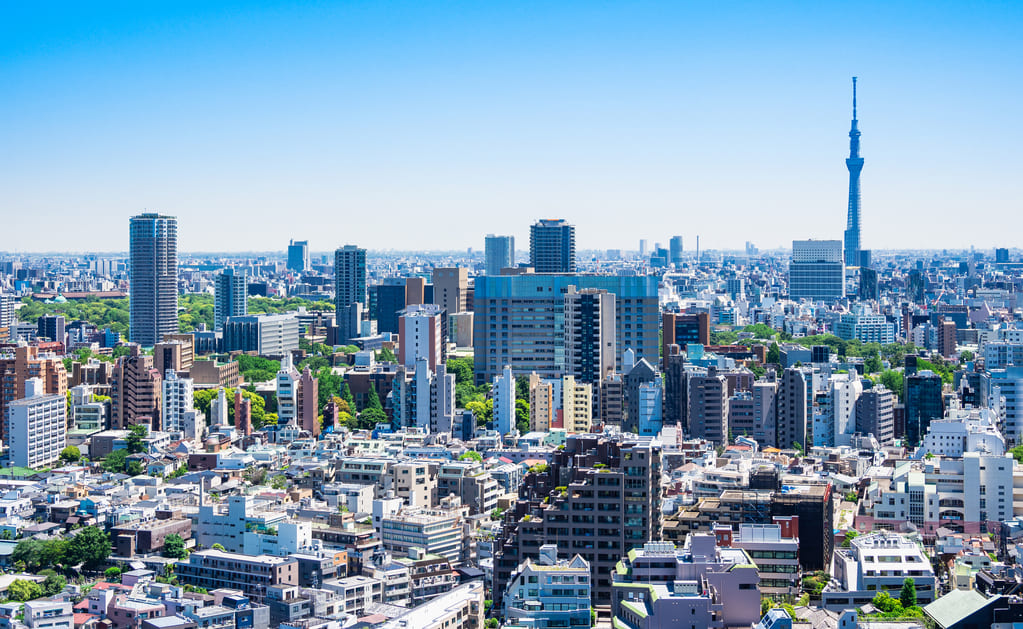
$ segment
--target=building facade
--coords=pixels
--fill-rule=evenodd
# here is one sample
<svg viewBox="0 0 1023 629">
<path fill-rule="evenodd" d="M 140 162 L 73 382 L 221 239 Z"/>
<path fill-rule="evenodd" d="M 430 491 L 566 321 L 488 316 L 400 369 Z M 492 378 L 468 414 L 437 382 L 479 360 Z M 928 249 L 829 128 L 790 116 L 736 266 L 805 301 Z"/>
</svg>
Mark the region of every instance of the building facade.
<svg viewBox="0 0 1023 629">
<path fill-rule="evenodd" d="M 129 335 L 131 341 L 150 348 L 166 335 L 178 332 L 177 293 L 177 221 L 175 217 L 146 213 L 131 218 L 129 230 L 130 285 L 129 296 Z"/>
</svg>

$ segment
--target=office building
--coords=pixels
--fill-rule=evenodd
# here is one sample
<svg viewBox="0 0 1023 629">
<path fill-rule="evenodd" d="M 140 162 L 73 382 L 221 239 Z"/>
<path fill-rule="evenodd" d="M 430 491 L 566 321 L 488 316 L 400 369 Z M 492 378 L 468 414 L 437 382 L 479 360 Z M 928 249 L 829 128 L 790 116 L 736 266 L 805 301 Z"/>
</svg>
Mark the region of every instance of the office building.
<svg viewBox="0 0 1023 629">
<path fill-rule="evenodd" d="M 898 600 L 906 578 L 914 582 L 918 604 L 925 605 L 935 599 L 938 583 L 929 559 L 919 544 L 913 540 L 890 531 L 857 536 L 848 547 L 837 550 L 835 554 L 834 581 L 822 592 L 822 606 L 830 610 L 852 609 L 871 602 L 878 593 L 883 592 Z"/>
<path fill-rule="evenodd" d="M 758 381 L 753 384 L 752 393 L 752 414 L 753 428 L 752 437 L 763 447 L 776 447 L 778 439 L 777 434 L 778 399 L 779 387 L 777 381 Z"/>
<path fill-rule="evenodd" d="M 27 396 L 26 384 L 29 379 L 38 378 L 42 380 L 44 394 L 65 396 L 67 392 L 68 380 L 63 361 L 54 354 L 40 354 L 38 348 L 33 346 L 20 346 L 15 348 L 13 355 L 0 356 L 0 419 L 6 417 L 7 404 Z"/>
<path fill-rule="evenodd" d="M 275 315 L 248 315 L 228 318 L 225 322 L 223 330 L 223 348 L 225 352 L 255 352 L 261 356 L 271 358 L 280 358 L 299 348 L 299 325 L 297 317 L 293 314 L 277 314 Z"/>
<path fill-rule="evenodd" d="M 576 269 L 576 256 L 575 227 L 560 219 L 542 219 L 531 226 L 530 237 L 530 264 L 537 273 L 574 273 Z"/>
<path fill-rule="evenodd" d="M 661 376 L 657 375 L 652 381 L 638 383 L 637 397 L 638 407 L 638 416 L 635 423 L 640 436 L 656 436 L 660 434 L 663 422 L 663 382 Z"/>
<path fill-rule="evenodd" d="M 419 359 L 424 359 L 431 370 L 436 370 L 438 364 L 444 362 L 444 341 L 442 337 L 442 309 L 439 305 L 427 304 L 425 305 L 411 305 L 399 315 L 399 349 L 398 362 L 407 369 L 413 369 Z"/>
<path fill-rule="evenodd" d="M 617 351 L 615 295 L 605 290 L 597 289 L 578 290 L 570 285 L 564 297 L 564 336 L 566 373 L 573 376 L 583 383 L 596 384 L 615 371 Z"/>
<path fill-rule="evenodd" d="M 383 516 L 381 520 L 381 539 L 383 547 L 387 550 L 407 557 L 411 548 L 421 549 L 427 553 L 444 557 L 454 566 L 459 567 L 463 565 L 464 544 L 469 542 L 463 539 L 463 519 L 459 511 L 414 507 L 407 507 L 394 514 Z"/>
<path fill-rule="evenodd" d="M 485 274 L 490 275 L 500 275 L 501 269 L 515 267 L 515 261 L 514 236 L 498 236 L 490 234 L 486 236 L 485 243 Z"/>
<path fill-rule="evenodd" d="M 859 153 L 861 133 L 858 129 L 858 122 L 856 114 L 856 77 L 853 77 L 853 116 L 849 133 L 850 143 L 850 154 L 846 161 L 847 168 L 849 172 L 849 187 L 847 221 L 847 227 L 844 235 L 845 247 L 845 266 L 859 266 L 861 261 L 860 218 L 861 203 L 860 186 L 860 175 L 864 162 Z"/>
<path fill-rule="evenodd" d="M 995 260 L 996 264 L 1004 264 L 1010 262 L 1009 254 L 1009 250 L 1006 248 L 995 248 Z"/>
<path fill-rule="evenodd" d="M 955 321 L 940 316 L 938 324 L 938 341 L 937 348 L 940 355 L 944 358 L 949 359 L 953 359 L 957 358 L 957 330 Z"/>
<path fill-rule="evenodd" d="M 335 309 L 339 343 L 345 343 L 350 339 L 358 337 L 362 306 L 367 304 L 366 251 L 351 244 L 335 250 L 334 267 Z"/>
<path fill-rule="evenodd" d="M 106 429 L 110 407 L 108 402 L 95 400 L 93 386 L 85 384 L 81 384 L 70 389 L 71 398 L 69 430 L 76 430 L 86 432 L 96 432 Z"/>
<path fill-rule="evenodd" d="M 715 527 L 715 534 L 720 545 L 744 550 L 756 564 L 760 578 L 759 587 L 761 594 L 776 599 L 798 596 L 800 592 L 799 567 L 799 522 L 797 517 L 779 517 L 769 524 L 744 523 L 740 525 L 737 534 L 733 534 L 732 527 Z"/>
<path fill-rule="evenodd" d="M 845 294 L 843 253 L 841 240 L 795 240 L 793 244 L 792 260 L 789 267 L 789 297 L 793 300 L 798 301 L 803 299 L 828 302 L 843 298 Z"/>
<path fill-rule="evenodd" d="M 377 322 L 377 332 L 381 334 L 389 332 L 398 333 L 398 317 L 405 308 L 412 305 L 433 304 L 433 284 L 425 284 L 425 280 L 419 277 L 399 278 L 385 278 L 381 284 L 377 284 L 369 287 L 369 317 Z"/>
<path fill-rule="evenodd" d="M 683 431 L 688 431 L 688 397 L 687 393 L 688 381 L 688 374 L 685 367 L 685 356 L 678 345 L 670 345 L 667 349 L 663 375 L 664 391 L 663 422 L 670 426 L 680 425 Z"/>
<path fill-rule="evenodd" d="M 881 446 L 889 446 L 894 444 L 894 408 L 896 400 L 895 394 L 881 385 L 876 385 L 868 389 L 864 390 L 857 401 L 855 410 L 856 432 L 864 435 L 868 434 L 873 435 Z"/>
<path fill-rule="evenodd" d="M 546 544 L 540 547 L 539 556 L 536 561 L 527 557 L 520 565 L 509 583 L 503 598 L 503 616 L 508 625 L 533 627 L 540 629 L 563 627 L 589 627 L 591 622 L 590 593 L 590 565 L 577 553 L 570 559 L 559 559 L 557 544 Z"/>
<path fill-rule="evenodd" d="M 639 430 L 639 422 L 642 415 L 640 408 L 641 395 L 640 390 L 642 385 L 655 382 L 659 379 L 659 374 L 654 366 L 644 358 L 640 358 L 635 364 L 631 364 L 632 352 L 627 349 L 624 370 L 624 389 L 625 415 L 621 430 L 629 432 L 635 432 Z"/>
<path fill-rule="evenodd" d="M 716 367 L 709 367 L 706 374 L 695 373 L 690 376 L 688 389 L 689 407 L 688 411 L 690 434 L 694 437 L 705 439 L 717 445 L 727 445 L 729 430 L 728 422 L 729 406 L 728 385 L 725 376 L 717 372 Z"/>
<path fill-rule="evenodd" d="M 677 269 L 681 268 L 683 260 L 683 240 L 682 236 L 672 236 L 669 243 L 670 263 Z"/>
<path fill-rule="evenodd" d="M 308 241 L 296 241 L 292 239 L 289 243 L 287 261 L 287 269 L 301 273 L 311 269 Z"/>
<path fill-rule="evenodd" d="M 681 351 L 685 352 L 688 344 L 693 343 L 704 345 L 710 344 L 710 320 L 709 313 L 704 312 L 687 314 L 683 313 L 668 313 L 662 315 L 662 356 L 665 360 L 670 355 L 669 346 L 678 345 Z"/>
<path fill-rule="evenodd" d="M 942 395 L 942 381 L 940 376 L 929 370 L 925 370 L 904 377 L 905 428 L 906 434 L 904 442 L 908 447 L 914 447 L 920 444 L 929 427 L 931 421 L 943 419 L 944 415 L 944 405 Z"/>
<path fill-rule="evenodd" d="M 377 629 L 479 629 L 484 626 L 484 585 L 480 582 L 469 582 L 459 586 L 379 625 Z"/>
<path fill-rule="evenodd" d="M 615 627 L 634 629 L 664 629 L 687 626 L 716 628 L 751 626 L 760 618 L 760 578 L 757 566 L 746 551 L 738 548 L 717 547 L 714 534 L 690 534 L 681 550 L 670 542 L 651 541 L 622 558 L 612 573 L 612 613 Z"/>
<path fill-rule="evenodd" d="M 177 293 L 177 220 L 173 217 L 149 213 L 131 217 L 130 224 L 129 256 L 130 260 L 129 275 L 130 280 L 129 299 L 129 330 L 130 340 L 145 347 L 152 347 L 167 334 L 178 332 Z"/>
<path fill-rule="evenodd" d="M 160 425 L 162 382 L 162 377 L 153 364 L 153 357 L 142 354 L 140 345 L 132 344 L 128 355 L 118 358 L 114 367 L 111 389 L 112 406 L 111 429 L 126 429 L 133 425 L 144 424 L 152 430 Z"/>
<path fill-rule="evenodd" d="M 873 269 L 860 266 L 860 282 L 858 292 L 858 298 L 862 301 L 878 300 L 880 296 L 877 271 Z"/>
<path fill-rule="evenodd" d="M 857 308 L 857 313 L 842 314 L 839 321 L 835 326 L 835 334 L 846 341 L 856 339 L 864 343 L 877 343 L 883 345 L 895 343 L 895 325 L 887 320 L 885 316 L 880 314 L 874 314 L 869 307 Z"/>
<path fill-rule="evenodd" d="M 10 401 L 7 406 L 4 421 L 5 444 L 9 449 L 9 457 L 11 465 L 30 468 L 41 468 L 59 461 L 60 453 L 67 444 L 67 400 L 65 395 L 46 394 L 44 382 L 39 378 L 30 378 L 24 382 L 25 396 L 21 399 Z"/>
<path fill-rule="evenodd" d="M 65 319 L 63 315 L 42 315 L 37 320 L 37 337 L 48 339 L 55 342 L 65 343 Z"/>
<path fill-rule="evenodd" d="M 276 377 L 278 408 L 278 426 L 292 425 L 306 431 L 315 438 L 320 432 L 318 420 L 318 381 L 312 374 L 308 366 L 300 374 L 293 364 L 289 352 L 282 361 Z"/>
<path fill-rule="evenodd" d="M 601 289 L 615 295 L 616 371 L 621 372 L 622 356 L 626 348 L 633 348 L 637 356 L 656 361 L 658 354 L 658 280 L 655 276 L 524 275 L 510 276 L 482 276 L 476 278 L 474 296 L 475 380 L 480 384 L 491 381 L 507 365 L 512 366 L 516 376 L 528 376 L 532 371 L 549 378 L 560 377 L 566 370 L 564 351 L 564 298 L 569 286 L 575 286 L 577 290 Z"/>
<path fill-rule="evenodd" d="M 246 316 L 247 312 L 247 294 L 248 278 L 245 270 L 231 267 L 225 269 L 215 277 L 214 324 L 216 330 L 222 330 L 225 322 L 228 317 Z"/>
</svg>

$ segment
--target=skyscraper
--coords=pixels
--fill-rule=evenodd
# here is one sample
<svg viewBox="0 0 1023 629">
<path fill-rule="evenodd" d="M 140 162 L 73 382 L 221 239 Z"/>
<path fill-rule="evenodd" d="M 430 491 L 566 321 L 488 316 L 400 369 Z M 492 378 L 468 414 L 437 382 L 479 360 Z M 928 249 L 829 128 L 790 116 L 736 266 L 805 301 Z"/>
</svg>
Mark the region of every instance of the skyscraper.
<svg viewBox="0 0 1023 629">
<path fill-rule="evenodd" d="M 577 290 L 575 286 L 569 286 L 564 297 L 564 337 L 566 373 L 575 377 L 582 383 L 597 384 L 615 370 L 617 353 L 616 336 L 616 316 L 615 295 L 603 289 L 587 289 Z"/>
<path fill-rule="evenodd" d="M 485 243 L 485 273 L 488 275 L 499 275 L 502 268 L 507 268 L 515 266 L 515 259 L 514 236 L 498 236 L 490 234 L 486 236 Z"/>
<path fill-rule="evenodd" d="M 683 240 L 682 236 L 673 236 L 670 240 L 669 248 L 670 252 L 670 261 L 676 268 L 680 268 L 682 264 L 683 248 Z"/>
<path fill-rule="evenodd" d="M 358 336 L 362 305 L 367 304 L 366 259 L 366 251 L 351 244 L 335 250 L 334 270 L 336 319 L 338 330 L 338 342 L 345 342 Z"/>
<path fill-rule="evenodd" d="M 215 277 L 215 330 L 222 330 L 225 320 L 229 317 L 247 315 L 247 275 L 245 270 L 241 268 L 240 272 L 233 267 L 228 267 Z"/>
<path fill-rule="evenodd" d="M 531 226 L 530 239 L 530 262 L 537 273 L 574 273 L 576 269 L 575 227 L 562 219 L 541 219 Z"/>
<path fill-rule="evenodd" d="M 856 84 L 857 78 L 853 76 L 853 116 L 849 133 L 850 141 L 850 154 L 846 162 L 849 173 L 849 185 L 847 227 L 844 234 L 845 254 L 845 265 L 850 266 L 860 266 L 860 206 L 861 202 L 860 185 L 860 175 L 864 161 L 859 154 L 859 139 L 861 134 L 858 128 L 858 121 L 856 115 Z"/>
<path fill-rule="evenodd" d="M 130 218 L 130 295 L 129 332 L 131 341 L 150 348 L 166 335 L 178 332 L 177 301 L 177 218 L 151 213 L 147 213 Z"/>
<path fill-rule="evenodd" d="M 291 240 L 289 244 L 288 250 L 287 269 L 299 272 L 304 272 L 310 268 L 310 258 L 309 254 L 308 241 L 299 241 Z"/>
</svg>

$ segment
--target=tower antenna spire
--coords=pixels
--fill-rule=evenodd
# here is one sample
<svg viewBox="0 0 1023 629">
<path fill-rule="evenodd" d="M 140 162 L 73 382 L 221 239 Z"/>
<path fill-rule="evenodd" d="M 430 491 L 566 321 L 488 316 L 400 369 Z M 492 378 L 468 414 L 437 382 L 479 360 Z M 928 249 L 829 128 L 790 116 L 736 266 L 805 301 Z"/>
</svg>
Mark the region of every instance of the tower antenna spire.
<svg viewBox="0 0 1023 629">
<path fill-rule="evenodd" d="M 852 77 L 853 87 L 853 120 L 856 120 L 857 116 L 856 87 L 857 77 Z"/>
</svg>

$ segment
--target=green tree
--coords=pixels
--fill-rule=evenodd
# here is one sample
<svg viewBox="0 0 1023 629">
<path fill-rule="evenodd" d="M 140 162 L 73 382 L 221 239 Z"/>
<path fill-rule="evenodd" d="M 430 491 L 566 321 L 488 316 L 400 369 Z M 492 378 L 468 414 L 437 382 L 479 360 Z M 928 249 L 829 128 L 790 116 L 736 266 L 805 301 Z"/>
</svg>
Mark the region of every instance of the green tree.
<svg viewBox="0 0 1023 629">
<path fill-rule="evenodd" d="M 529 379 L 523 375 L 516 378 L 516 400 L 524 400 L 528 402 L 530 395 Z"/>
<path fill-rule="evenodd" d="M 23 565 L 27 571 L 36 572 L 41 564 L 41 556 L 43 548 L 42 542 L 34 538 L 27 538 L 19 541 L 16 545 L 12 552 L 11 561 L 14 563 Z"/>
<path fill-rule="evenodd" d="M 883 613 L 890 614 L 900 613 L 903 608 L 899 599 L 895 599 L 882 590 L 876 594 L 872 601 L 872 605 Z"/>
<path fill-rule="evenodd" d="M 528 401 L 517 397 L 515 407 L 516 427 L 519 432 L 523 434 L 529 431 L 529 418 L 530 410 Z"/>
<path fill-rule="evenodd" d="M 777 342 L 772 342 L 770 346 L 766 355 L 766 363 L 781 364 L 780 348 Z"/>
<path fill-rule="evenodd" d="M 345 381 L 341 389 L 341 398 L 348 404 L 350 413 L 356 413 L 357 411 L 355 400 L 348 383 Z"/>
<path fill-rule="evenodd" d="M 376 357 L 378 361 L 382 362 L 397 363 L 397 359 L 393 352 L 390 348 L 384 347 L 377 353 Z"/>
<path fill-rule="evenodd" d="M 105 580 L 112 582 L 120 582 L 121 575 L 122 571 L 120 567 L 116 566 L 111 567 L 106 569 L 104 573 Z"/>
<path fill-rule="evenodd" d="M 162 553 L 164 557 L 176 559 L 185 559 L 188 555 L 183 538 L 179 534 L 173 533 L 166 536 Z"/>
<path fill-rule="evenodd" d="M 148 435 L 148 427 L 144 424 L 136 424 L 129 427 L 129 433 L 126 438 L 127 453 L 132 454 L 144 452 L 146 448 L 144 441 Z"/>
<path fill-rule="evenodd" d="M 878 354 L 874 353 L 865 360 L 864 369 L 866 373 L 877 373 L 883 371 L 883 365 Z"/>
<path fill-rule="evenodd" d="M 881 373 L 881 384 L 895 393 L 899 400 L 902 401 L 904 397 L 904 379 L 902 371 L 886 370 Z"/>
<path fill-rule="evenodd" d="M 82 564 L 89 569 L 95 569 L 107 560 L 111 552 L 111 544 L 108 534 L 97 527 L 87 527 L 81 529 L 71 540 L 68 550 L 68 561 L 73 565 Z"/>
<path fill-rule="evenodd" d="M 904 581 L 901 589 L 899 601 L 904 609 L 907 608 L 914 607 L 917 602 L 917 597 L 915 585 L 915 581 L 908 576 Z"/>
<path fill-rule="evenodd" d="M 454 373 L 456 380 L 456 385 L 473 385 L 474 379 L 474 364 L 472 358 L 462 357 L 453 357 L 447 359 L 446 366 L 448 373 Z"/>
<path fill-rule="evenodd" d="M 124 473 L 127 462 L 127 451 L 123 449 L 112 450 L 103 460 L 102 467 L 105 471 L 115 473 Z"/>
<path fill-rule="evenodd" d="M 42 566 L 57 566 L 62 565 L 67 561 L 67 557 L 70 541 L 63 539 L 51 539 L 43 542 L 40 551 L 39 559 Z"/>
<path fill-rule="evenodd" d="M 211 548 L 212 549 L 214 550 L 225 551 L 225 548 L 222 544 L 218 543 L 214 543 Z"/>
<path fill-rule="evenodd" d="M 846 548 L 850 548 L 852 540 L 858 536 L 858 532 L 852 529 L 848 529 L 845 534 L 841 547 Z"/>
<path fill-rule="evenodd" d="M 469 450 L 461 455 L 458 460 L 469 460 L 478 462 L 482 462 L 483 458 L 481 454 L 474 450 Z"/>
<path fill-rule="evenodd" d="M 476 420 L 478 426 L 484 426 L 492 421 L 493 415 L 493 399 L 487 399 L 483 401 L 471 401 L 466 404 L 466 409 L 472 412 Z"/>
<path fill-rule="evenodd" d="M 14 601 L 25 602 L 39 598 L 44 595 L 43 588 L 35 582 L 23 579 L 15 579 L 9 586 L 7 592 L 9 598 Z"/>
<path fill-rule="evenodd" d="M 271 477 L 270 482 L 271 487 L 275 489 L 282 490 L 287 487 L 287 478 L 282 474 Z"/>
<path fill-rule="evenodd" d="M 78 462 L 81 458 L 81 454 L 80 449 L 73 445 L 69 445 L 62 450 L 60 454 L 60 459 L 68 463 L 73 463 Z"/>
<path fill-rule="evenodd" d="M 62 576 L 55 574 L 47 576 L 42 585 L 44 595 L 49 596 L 53 596 L 63 591 L 67 584 L 67 580 Z"/>
<path fill-rule="evenodd" d="M 130 461 L 129 460 L 126 473 L 131 476 L 137 476 L 143 474 L 145 470 L 144 469 L 142 462 L 136 459 L 134 459 Z"/>
</svg>

